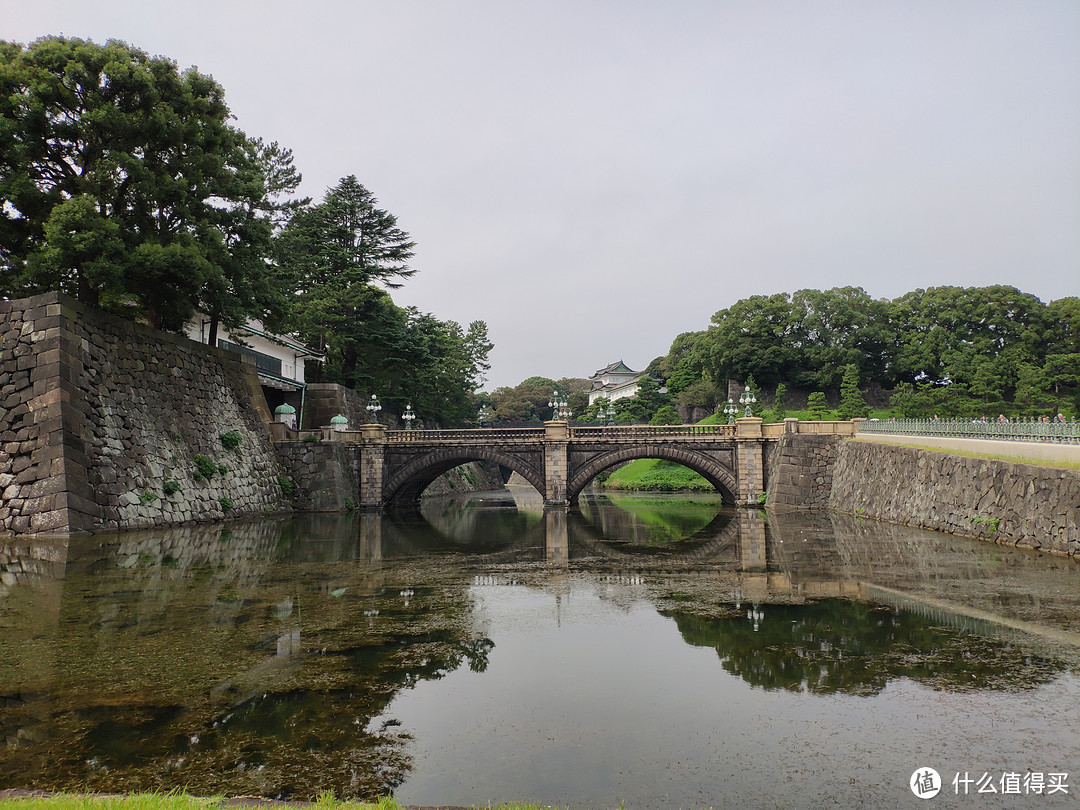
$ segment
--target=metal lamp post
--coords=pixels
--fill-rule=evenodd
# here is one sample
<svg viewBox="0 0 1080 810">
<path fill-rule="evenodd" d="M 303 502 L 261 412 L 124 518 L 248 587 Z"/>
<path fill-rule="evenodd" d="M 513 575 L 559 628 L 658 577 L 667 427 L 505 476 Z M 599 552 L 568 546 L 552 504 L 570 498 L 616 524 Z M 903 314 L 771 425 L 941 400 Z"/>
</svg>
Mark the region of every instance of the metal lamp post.
<svg viewBox="0 0 1080 810">
<path fill-rule="evenodd" d="M 728 425 L 734 424 L 734 416 L 738 411 L 738 407 L 731 398 L 728 398 L 727 402 L 722 411 L 728 416 Z"/>
<path fill-rule="evenodd" d="M 571 414 L 568 404 L 561 393 L 556 389 L 553 393 L 552 399 L 548 404 L 553 410 L 553 419 L 568 420 Z"/>
<path fill-rule="evenodd" d="M 752 417 L 752 411 L 751 406 L 758 401 L 756 397 L 749 387 L 746 387 L 740 396 L 739 401 L 745 408 L 744 417 Z"/>
<path fill-rule="evenodd" d="M 403 422 L 405 420 L 406 430 L 411 430 L 413 426 L 413 421 L 417 418 L 411 407 L 411 403 L 409 403 L 406 408 L 402 416 Z"/>
<path fill-rule="evenodd" d="M 381 411 L 382 407 L 378 400 L 376 395 L 372 393 L 369 403 L 364 407 L 368 411 L 370 423 L 373 424 L 377 423 L 378 419 L 378 412 Z"/>
</svg>

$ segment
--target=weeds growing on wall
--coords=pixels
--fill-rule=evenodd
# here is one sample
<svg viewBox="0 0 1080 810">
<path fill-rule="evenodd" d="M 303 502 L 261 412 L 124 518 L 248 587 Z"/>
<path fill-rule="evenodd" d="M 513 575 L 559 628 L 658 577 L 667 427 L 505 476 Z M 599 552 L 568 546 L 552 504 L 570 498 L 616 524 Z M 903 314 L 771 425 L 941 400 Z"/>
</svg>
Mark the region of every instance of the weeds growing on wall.
<svg viewBox="0 0 1080 810">
<path fill-rule="evenodd" d="M 196 467 L 193 477 L 197 480 L 204 479 L 209 481 L 218 470 L 217 464 L 210 458 L 201 454 L 195 454 L 194 459 Z"/>
<path fill-rule="evenodd" d="M 243 438 L 241 434 L 236 431 L 228 431 L 219 435 L 219 438 L 222 445 L 226 450 L 234 451 L 238 449 L 243 442 Z"/>
</svg>

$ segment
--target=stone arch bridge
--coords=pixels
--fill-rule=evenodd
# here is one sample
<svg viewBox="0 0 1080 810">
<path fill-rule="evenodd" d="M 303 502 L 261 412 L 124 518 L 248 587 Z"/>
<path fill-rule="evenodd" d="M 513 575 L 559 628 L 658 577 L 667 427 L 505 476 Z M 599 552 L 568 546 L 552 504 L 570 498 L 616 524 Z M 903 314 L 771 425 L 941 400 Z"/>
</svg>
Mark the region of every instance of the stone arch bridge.
<svg viewBox="0 0 1080 810">
<path fill-rule="evenodd" d="M 539 428 L 451 430 L 388 430 L 380 424 L 363 425 L 358 431 L 324 432 L 324 438 L 346 444 L 354 453 L 354 467 L 359 473 L 359 506 L 370 508 L 416 503 L 424 489 L 447 470 L 471 461 L 493 462 L 518 473 L 542 494 L 546 505 L 574 504 L 581 492 L 598 473 L 624 462 L 641 458 L 655 458 L 679 463 L 703 475 L 730 504 L 754 505 L 767 486 L 768 460 L 788 425 L 762 425 L 760 418 L 746 417 L 731 425 L 636 426 L 632 427 L 571 427 L 566 421 L 552 421 Z"/>
</svg>

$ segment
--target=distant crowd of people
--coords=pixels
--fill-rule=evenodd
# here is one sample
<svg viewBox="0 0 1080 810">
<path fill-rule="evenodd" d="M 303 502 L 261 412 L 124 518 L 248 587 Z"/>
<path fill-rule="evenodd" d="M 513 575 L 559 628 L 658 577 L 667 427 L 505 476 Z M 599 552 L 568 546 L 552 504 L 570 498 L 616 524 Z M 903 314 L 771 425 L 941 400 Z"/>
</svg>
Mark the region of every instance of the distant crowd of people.
<svg viewBox="0 0 1080 810">
<path fill-rule="evenodd" d="M 1062 413 L 1058 413 L 1053 419 L 1047 416 L 1043 416 L 1038 420 L 1042 423 L 1064 423 L 1067 421 Z M 985 424 L 990 422 L 985 415 L 980 417 L 976 417 L 971 420 L 972 424 Z M 1005 424 L 1010 422 L 1009 418 L 1003 414 L 999 414 L 996 421 L 1001 424 Z M 936 413 L 930 421 L 939 421 L 939 417 Z"/>
</svg>

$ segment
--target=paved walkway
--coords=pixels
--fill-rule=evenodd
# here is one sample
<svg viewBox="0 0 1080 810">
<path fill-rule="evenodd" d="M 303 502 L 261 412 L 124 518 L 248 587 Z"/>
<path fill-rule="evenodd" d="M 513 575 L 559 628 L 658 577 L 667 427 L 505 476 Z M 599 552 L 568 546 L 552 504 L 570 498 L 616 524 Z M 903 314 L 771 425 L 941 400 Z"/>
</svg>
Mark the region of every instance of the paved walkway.
<svg viewBox="0 0 1080 810">
<path fill-rule="evenodd" d="M 954 450 L 1008 460 L 1052 466 L 1063 466 L 1080 465 L 1080 445 L 1047 442 L 1003 441 L 941 437 L 860 433 L 855 437 L 857 441 L 865 441 L 946 451 Z"/>
</svg>

